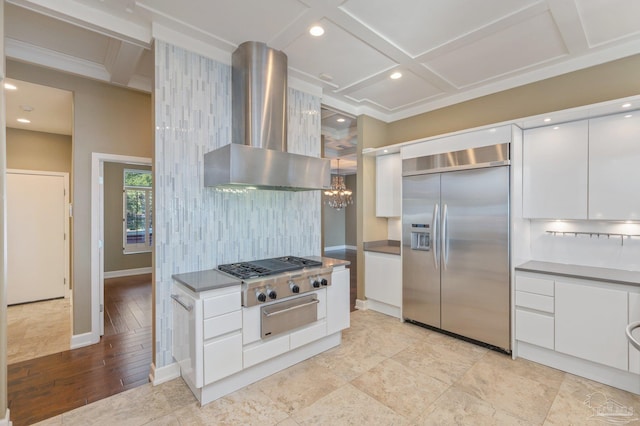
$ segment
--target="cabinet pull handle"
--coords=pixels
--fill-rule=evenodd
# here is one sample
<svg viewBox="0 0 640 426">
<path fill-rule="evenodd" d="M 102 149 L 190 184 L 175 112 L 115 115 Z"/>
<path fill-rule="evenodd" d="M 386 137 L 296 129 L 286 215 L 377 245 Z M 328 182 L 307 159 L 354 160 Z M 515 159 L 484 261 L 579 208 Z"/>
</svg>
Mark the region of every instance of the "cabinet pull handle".
<svg viewBox="0 0 640 426">
<path fill-rule="evenodd" d="M 265 316 L 268 317 L 279 315 L 288 312 L 315 304 L 319 303 L 319 299 L 317 299 L 312 300 L 312 301 L 298 305 L 297 305 L 273 312 L 268 312 L 267 310 L 263 310 Z"/>
<path fill-rule="evenodd" d="M 192 311 L 193 307 L 192 305 L 188 305 L 181 300 L 179 296 L 180 295 L 171 294 L 170 298 L 171 297 L 174 300 L 187 311 L 190 312 Z"/>
<path fill-rule="evenodd" d="M 640 321 L 636 321 L 638 322 L 633 322 L 629 324 L 626 328 L 626 334 L 629 341 L 636 349 L 640 351 L 640 341 L 636 340 L 632 335 L 632 331 L 637 328 L 640 328 Z"/>
</svg>

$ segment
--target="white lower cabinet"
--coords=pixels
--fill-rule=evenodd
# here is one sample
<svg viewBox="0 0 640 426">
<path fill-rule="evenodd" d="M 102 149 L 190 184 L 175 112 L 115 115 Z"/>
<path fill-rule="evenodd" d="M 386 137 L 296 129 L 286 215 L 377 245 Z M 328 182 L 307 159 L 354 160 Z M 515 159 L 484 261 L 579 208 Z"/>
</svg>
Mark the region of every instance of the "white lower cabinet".
<svg viewBox="0 0 640 426">
<path fill-rule="evenodd" d="M 571 283 L 556 280 L 555 297 L 556 308 L 555 319 L 555 347 L 556 351 L 623 370 L 628 370 L 628 344 L 624 331 L 628 322 L 627 301 L 627 292 L 623 291 L 603 288 L 581 283 Z"/>
<path fill-rule="evenodd" d="M 402 302 L 402 263 L 399 255 L 365 251 L 365 296 L 367 300 L 367 308 L 400 318 Z"/>
<path fill-rule="evenodd" d="M 236 333 L 213 339 L 204 344 L 204 385 L 208 384 L 235 373 L 239 371 L 243 368 L 242 355 L 242 336 L 239 330 Z"/>
<path fill-rule="evenodd" d="M 332 285 L 327 288 L 327 334 L 330 335 L 350 327 L 350 269 L 344 268 L 339 270 L 335 270 L 332 275 Z"/>
<path fill-rule="evenodd" d="M 630 292 L 629 295 L 629 323 L 640 321 L 640 293 Z M 640 351 L 634 347 L 630 342 L 629 345 L 629 371 L 640 375 Z M 640 327 L 633 332 L 633 337 L 640 342 Z"/>
<path fill-rule="evenodd" d="M 586 279 L 570 278 L 548 274 L 516 271 L 515 282 L 515 355 L 632 392 L 640 395 L 640 352 L 629 343 L 624 331 L 629 322 L 640 321 L 640 288 L 633 286 Z"/>
</svg>

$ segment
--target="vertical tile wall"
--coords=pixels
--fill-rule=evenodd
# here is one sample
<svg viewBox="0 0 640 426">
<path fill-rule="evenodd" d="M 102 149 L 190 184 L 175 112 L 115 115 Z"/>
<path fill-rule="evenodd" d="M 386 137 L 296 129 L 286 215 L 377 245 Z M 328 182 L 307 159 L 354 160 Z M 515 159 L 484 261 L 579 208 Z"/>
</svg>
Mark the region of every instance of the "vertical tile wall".
<svg viewBox="0 0 640 426">
<path fill-rule="evenodd" d="M 155 44 L 155 118 L 156 132 L 154 165 L 155 187 L 155 226 L 156 342 L 156 368 L 171 364 L 172 305 L 170 295 L 173 274 L 213 268 L 218 264 L 287 255 L 321 255 L 321 191 L 302 192 L 254 191 L 242 194 L 220 192 L 203 186 L 203 157 L 205 153 L 229 143 L 231 136 L 231 67 L 158 40 Z M 290 152 L 320 157 L 320 97 L 289 89 L 288 110 L 288 144 Z"/>
</svg>

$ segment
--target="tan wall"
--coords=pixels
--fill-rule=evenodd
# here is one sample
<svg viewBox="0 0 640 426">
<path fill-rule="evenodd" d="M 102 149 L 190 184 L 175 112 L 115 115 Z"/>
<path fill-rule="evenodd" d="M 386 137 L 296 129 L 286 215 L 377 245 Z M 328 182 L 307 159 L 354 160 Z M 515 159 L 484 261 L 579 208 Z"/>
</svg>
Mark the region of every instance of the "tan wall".
<svg viewBox="0 0 640 426">
<path fill-rule="evenodd" d="M 0 308 L 0 350 L 0 423 L 4 421 L 9 422 L 5 417 L 8 408 L 7 389 L 7 313 L 5 307 L 7 306 L 6 293 L 6 265 L 4 261 L 0 263 Z M 0 91 L 0 200 L 5 200 L 6 178 L 6 157 L 4 154 L 6 151 L 6 135 L 5 131 L 6 121 L 5 98 L 4 89 Z M 0 259 L 6 259 L 6 242 L 4 232 L 5 227 L 6 207 L 4 201 L 1 204 L 2 212 L 0 220 Z M 0 40 L 4 40 L 4 0 L 0 0 Z M 5 76 L 4 43 L 0 43 L 0 75 Z"/>
<path fill-rule="evenodd" d="M 367 148 L 377 148 L 388 144 L 387 125 L 383 122 L 367 116 L 359 116 L 357 121 L 358 133 L 358 162 L 358 176 L 362 177 L 357 181 L 357 205 L 358 217 L 362 218 L 357 227 L 357 299 L 364 300 L 364 261 L 363 242 L 387 239 L 387 219 L 377 218 L 375 214 L 375 172 L 376 162 L 374 157 L 362 155 L 362 151 Z"/>
<path fill-rule="evenodd" d="M 345 245 L 345 209 L 337 210 L 325 204 L 324 217 L 324 226 L 323 230 L 324 236 L 324 246 L 325 248 Z"/>
<path fill-rule="evenodd" d="M 72 136 L 40 132 L 30 131 L 21 129 L 7 128 L 6 130 L 7 146 L 6 150 L 7 158 L 7 167 L 10 169 L 18 169 L 63 172 L 71 173 L 72 151 Z"/>
<path fill-rule="evenodd" d="M 72 202 L 74 206 L 73 233 L 73 328 L 74 335 L 91 332 L 91 309 L 90 242 L 91 220 L 90 214 L 91 202 L 91 153 L 95 152 L 151 158 L 153 149 L 153 132 L 150 95 L 28 64 L 7 60 L 7 76 L 11 78 L 72 91 L 74 95 L 73 159 Z"/>
<path fill-rule="evenodd" d="M 133 166 L 120 163 L 114 163 L 104 162 L 104 233 L 105 237 L 104 254 L 104 271 L 108 272 L 150 267 L 152 266 L 152 252 L 145 253 L 123 254 L 123 174 L 125 168 L 130 168 L 142 170 L 151 170 L 151 167 L 147 167 L 138 165 Z"/>
<path fill-rule="evenodd" d="M 613 100 L 640 94 L 640 54 L 622 59 L 555 77 L 475 99 L 394 122 L 388 124 L 386 145 L 408 141 L 531 116 L 586 105 Z"/>
<path fill-rule="evenodd" d="M 345 244 L 348 246 L 352 246 L 357 247 L 357 207 L 356 203 L 357 197 L 357 174 L 345 176 L 345 184 L 352 192 L 352 196 L 354 203 L 347 206 L 345 210 Z"/>
</svg>

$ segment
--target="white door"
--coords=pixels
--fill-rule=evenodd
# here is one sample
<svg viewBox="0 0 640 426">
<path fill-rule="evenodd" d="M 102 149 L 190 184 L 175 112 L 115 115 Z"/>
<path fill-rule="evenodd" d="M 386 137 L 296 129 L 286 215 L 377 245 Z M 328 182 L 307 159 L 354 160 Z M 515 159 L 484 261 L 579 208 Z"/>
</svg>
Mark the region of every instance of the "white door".
<svg viewBox="0 0 640 426">
<path fill-rule="evenodd" d="M 65 176 L 59 175 L 12 173 L 8 172 L 7 177 L 7 219 L 8 269 L 7 299 L 9 305 L 13 304 L 64 297 L 65 293 L 65 217 Z"/>
</svg>

